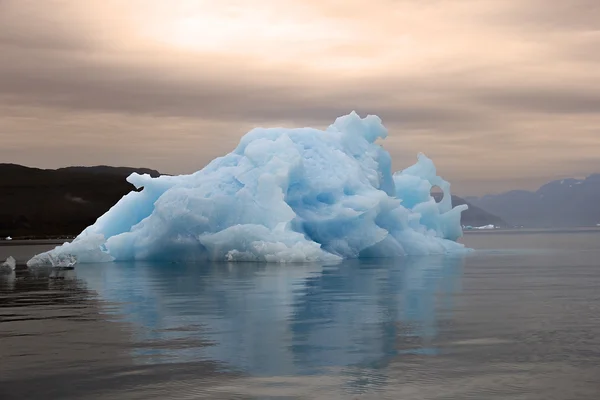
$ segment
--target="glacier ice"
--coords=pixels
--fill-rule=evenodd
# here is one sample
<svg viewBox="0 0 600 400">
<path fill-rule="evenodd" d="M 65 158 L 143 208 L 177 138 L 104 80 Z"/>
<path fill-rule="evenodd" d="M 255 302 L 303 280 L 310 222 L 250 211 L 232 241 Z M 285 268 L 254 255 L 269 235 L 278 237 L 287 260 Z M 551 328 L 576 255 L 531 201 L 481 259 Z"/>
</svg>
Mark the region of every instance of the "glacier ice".
<svg viewBox="0 0 600 400">
<path fill-rule="evenodd" d="M 456 241 L 462 234 L 460 218 L 466 204 L 452 208 L 449 183 L 438 176 L 433 161 L 419 153 L 417 163 L 402 171 L 392 173 L 390 154 L 375 141 L 387 138 L 387 131 L 379 117 L 372 115 L 362 118 L 353 112 L 339 118 L 325 130 L 309 128 L 256 128 L 244 135 L 234 151 L 209 163 L 206 167 L 190 175 L 152 177 L 133 173 L 126 179 L 140 190 L 129 193 L 71 242 L 33 257 L 27 266 L 51 265 L 62 256 L 74 257 L 78 263 L 126 260 L 202 260 L 280 262 L 333 261 L 348 258 L 383 257 L 436 254 L 465 251 L 465 247 Z M 438 204 L 430 193 L 432 186 L 439 186 L 445 195 Z"/>
</svg>

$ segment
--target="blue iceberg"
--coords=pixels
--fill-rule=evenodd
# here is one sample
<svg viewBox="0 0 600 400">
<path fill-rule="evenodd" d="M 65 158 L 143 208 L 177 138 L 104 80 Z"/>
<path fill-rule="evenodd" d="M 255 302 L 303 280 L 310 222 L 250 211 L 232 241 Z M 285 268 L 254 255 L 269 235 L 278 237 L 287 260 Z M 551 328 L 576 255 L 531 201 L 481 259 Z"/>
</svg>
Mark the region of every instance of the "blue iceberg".
<svg viewBox="0 0 600 400">
<path fill-rule="evenodd" d="M 29 266 L 53 265 L 55 260 L 75 258 L 79 263 L 127 260 L 299 262 L 326 262 L 349 258 L 388 257 L 452 253 L 465 251 L 465 247 L 456 241 L 462 234 L 460 218 L 467 205 L 452 207 L 449 183 L 438 176 L 433 161 L 419 153 L 417 163 L 403 171 L 391 173 L 391 156 L 375 141 L 387 138 L 387 131 L 379 117 L 372 115 L 362 118 L 353 112 L 338 119 L 325 130 L 311 129 L 256 128 L 245 135 L 233 152 L 214 160 L 198 172 L 189 175 L 152 177 L 133 173 L 126 180 L 142 191 L 132 191 L 71 242 L 35 256 L 28 262 Z M 429 194 L 433 186 L 441 187 L 444 195 L 439 203 Z"/>
</svg>

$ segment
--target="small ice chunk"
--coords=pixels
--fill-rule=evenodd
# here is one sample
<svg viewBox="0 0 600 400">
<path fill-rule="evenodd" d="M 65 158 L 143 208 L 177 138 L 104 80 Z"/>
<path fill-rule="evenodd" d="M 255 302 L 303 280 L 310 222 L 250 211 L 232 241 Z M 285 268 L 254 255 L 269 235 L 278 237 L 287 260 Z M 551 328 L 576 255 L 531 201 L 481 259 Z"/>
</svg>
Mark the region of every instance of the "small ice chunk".
<svg viewBox="0 0 600 400">
<path fill-rule="evenodd" d="M 479 227 L 477 227 L 474 229 L 485 230 L 495 229 L 495 225 L 491 224 L 487 225 L 481 226 Z"/>
<path fill-rule="evenodd" d="M 4 239 L 8 241 L 12 240 L 12 237 L 11 236 L 8 236 Z"/>
<path fill-rule="evenodd" d="M 11 272 L 15 270 L 16 268 L 16 260 L 11 256 L 9 256 L 4 263 L 0 264 L 0 272 Z"/>
</svg>

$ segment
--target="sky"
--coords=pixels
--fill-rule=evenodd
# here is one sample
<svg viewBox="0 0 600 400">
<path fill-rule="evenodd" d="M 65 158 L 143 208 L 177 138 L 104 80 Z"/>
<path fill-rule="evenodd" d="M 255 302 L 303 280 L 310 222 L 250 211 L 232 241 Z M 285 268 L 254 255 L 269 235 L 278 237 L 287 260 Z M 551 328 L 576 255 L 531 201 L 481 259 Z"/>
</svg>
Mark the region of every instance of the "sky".
<svg viewBox="0 0 600 400">
<path fill-rule="evenodd" d="M 600 173 L 600 2 L 596 0 L 545 1 L 541 0 L 212 0 L 0 0 L 0 161 L 45 168 L 73 165 L 118 165 L 153 168 L 168 174 L 191 173 L 234 148 L 242 135 L 254 127 L 326 127 L 337 118 L 354 110 L 362 116 L 377 114 L 390 132 L 383 145 L 391 153 L 395 171 L 412 165 L 421 151 L 434 160 L 440 175 L 451 182 L 454 194 L 477 195 L 513 189 L 534 189 L 549 180 Z"/>
</svg>

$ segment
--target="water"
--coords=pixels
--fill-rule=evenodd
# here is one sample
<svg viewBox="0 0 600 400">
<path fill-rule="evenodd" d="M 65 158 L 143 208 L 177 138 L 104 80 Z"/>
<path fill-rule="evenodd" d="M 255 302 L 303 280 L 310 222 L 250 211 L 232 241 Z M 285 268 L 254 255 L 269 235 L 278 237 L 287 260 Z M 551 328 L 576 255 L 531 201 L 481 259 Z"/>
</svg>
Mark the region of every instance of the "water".
<svg viewBox="0 0 600 400">
<path fill-rule="evenodd" d="M 207 264 L 203 265 L 132 263 L 124 264 L 78 265 L 74 271 L 27 273 L 0 276 L 0 399 L 40 399 L 377 399 L 600 399 L 600 230 L 580 231 L 513 233 L 486 232 L 466 234 L 464 242 L 478 251 L 466 257 L 426 257 L 395 260 L 348 261 L 336 266 L 312 265 Z M 0 247 L 0 257 L 15 253 L 16 247 Z M 21 260 L 27 253 L 20 247 Z"/>
</svg>

